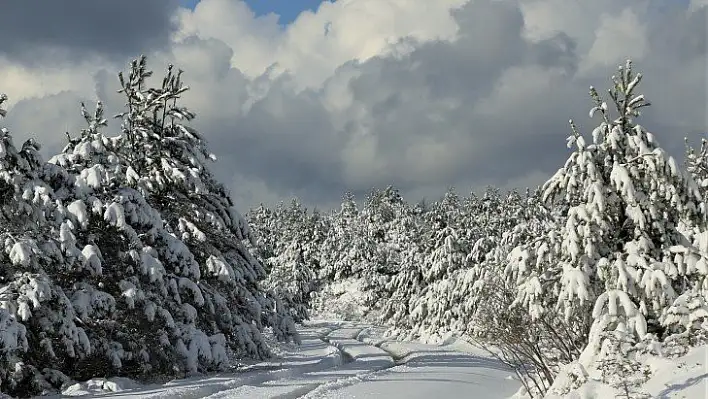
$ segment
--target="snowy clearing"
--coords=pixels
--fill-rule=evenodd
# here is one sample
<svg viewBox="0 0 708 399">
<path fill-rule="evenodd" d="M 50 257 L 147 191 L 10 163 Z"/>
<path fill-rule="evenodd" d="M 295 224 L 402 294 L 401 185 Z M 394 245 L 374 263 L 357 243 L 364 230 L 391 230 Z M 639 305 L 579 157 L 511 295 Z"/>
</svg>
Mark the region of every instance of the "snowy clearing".
<svg viewBox="0 0 708 399">
<path fill-rule="evenodd" d="M 392 342 L 381 337 L 381 330 L 368 325 L 346 322 L 310 322 L 300 329 L 302 346 L 282 345 L 282 354 L 278 359 L 255 364 L 239 372 L 206 377 L 175 380 L 163 385 L 139 386 L 128 380 L 117 379 L 92 381 L 71 386 L 63 390 L 63 395 L 72 396 L 112 398 L 248 398 L 329 398 L 380 397 L 393 398 L 468 397 L 471 391 L 483 398 L 508 398 L 521 387 L 513 372 L 478 349 L 460 341 L 438 346 L 415 343 Z"/>
</svg>

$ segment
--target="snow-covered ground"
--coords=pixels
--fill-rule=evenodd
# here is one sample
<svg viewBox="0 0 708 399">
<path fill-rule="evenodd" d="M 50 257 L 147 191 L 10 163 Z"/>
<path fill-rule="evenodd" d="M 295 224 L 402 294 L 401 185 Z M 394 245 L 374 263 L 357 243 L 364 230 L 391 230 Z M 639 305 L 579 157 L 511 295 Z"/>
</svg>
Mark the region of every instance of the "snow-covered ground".
<svg viewBox="0 0 708 399">
<path fill-rule="evenodd" d="M 222 399 L 239 398 L 252 399 L 275 398 L 343 399 L 350 398 L 483 398 L 487 399 L 515 397 L 521 386 L 513 372 L 481 350 L 462 340 L 451 339 L 441 345 L 393 341 L 383 338 L 383 329 L 355 322 L 317 321 L 301 327 L 302 345 L 280 345 L 276 350 L 278 358 L 246 366 L 237 372 L 176 380 L 163 385 L 141 385 L 126 379 L 97 379 L 68 387 L 63 392 L 63 396 L 80 396 L 86 398 L 201 398 Z M 687 355 L 677 359 L 651 358 L 652 378 L 643 385 L 643 390 L 654 398 L 708 398 L 708 346 L 691 349 Z M 591 380 L 580 388 L 562 397 L 598 399 L 613 397 L 614 391 L 608 386 Z"/>
<path fill-rule="evenodd" d="M 507 398 L 514 394 L 520 386 L 512 371 L 492 359 L 482 351 L 458 340 L 441 346 L 387 341 L 382 338 L 382 331 L 371 326 L 346 322 L 313 322 L 300 329 L 303 341 L 300 347 L 288 345 L 282 347 L 278 359 L 255 364 L 239 372 L 206 377 L 177 380 L 163 385 L 139 386 L 125 380 L 97 380 L 68 387 L 62 394 L 73 396 L 113 398 L 246 398 L 250 399 L 271 398 L 367 398 L 371 397 L 396 398 L 456 398 L 460 397 Z"/>
<path fill-rule="evenodd" d="M 673 398 L 680 399 L 697 399 L 708 398 L 708 346 L 693 347 L 686 355 L 676 358 L 649 357 L 642 362 L 651 367 L 652 375 L 641 387 L 641 391 L 651 398 L 666 399 Z M 596 380 L 591 379 L 579 388 L 563 395 L 548 394 L 547 399 L 602 399 L 615 397 L 617 393 L 613 388 Z"/>
</svg>

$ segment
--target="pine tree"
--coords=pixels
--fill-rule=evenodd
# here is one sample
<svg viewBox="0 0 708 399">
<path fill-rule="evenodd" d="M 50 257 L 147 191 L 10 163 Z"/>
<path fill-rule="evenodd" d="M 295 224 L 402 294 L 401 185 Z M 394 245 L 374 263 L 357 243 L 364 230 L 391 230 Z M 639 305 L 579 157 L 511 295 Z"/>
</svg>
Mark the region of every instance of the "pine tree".
<svg viewBox="0 0 708 399">
<path fill-rule="evenodd" d="M 4 248 L 0 255 L 0 323 L 2 331 L 0 338 L 0 390 L 13 395 L 27 396 L 58 388 L 70 378 L 61 372 L 65 363 L 91 355 L 93 349 L 85 331 L 77 322 L 77 315 L 67 292 L 52 277 L 62 277 L 69 272 L 72 264 L 63 255 L 61 250 L 65 237 L 61 216 L 57 212 L 52 189 L 44 181 L 45 174 L 50 174 L 39 154 L 39 145 L 31 139 L 25 142 L 19 151 L 15 148 L 8 130 L 3 127 L 0 131 L 0 237 Z M 0 97 L 0 107 L 8 99 L 3 93 Z M 5 111 L 0 109 L 0 117 L 5 117 Z"/>
<path fill-rule="evenodd" d="M 88 126 L 78 138 L 71 138 L 63 153 L 52 160 L 69 172 L 74 189 L 62 192 L 67 212 L 73 215 L 73 239 L 92 246 L 92 261 L 98 270 L 93 277 L 85 276 L 84 296 L 104 295 L 109 303 L 107 312 L 100 317 L 88 312 L 96 339 L 112 357 L 110 364 L 102 367 L 110 374 L 140 375 L 181 371 L 189 373 L 223 369 L 230 351 L 235 356 L 261 358 L 270 354 L 260 331 L 267 326 L 281 339 L 293 339 L 295 332 L 292 320 L 276 308 L 276 300 L 261 289 L 259 283 L 266 273 L 244 245 L 253 239 L 245 222 L 235 210 L 223 186 L 215 181 L 205 162 L 210 158 L 201 136 L 193 129 L 177 122 L 182 119 L 192 119 L 195 115 L 177 104 L 177 100 L 186 89 L 181 82 L 181 72 L 176 74 L 169 68 L 160 88 L 147 88 L 145 58 L 132 62 L 128 80 L 119 75 L 128 110 L 117 116 L 123 120 L 121 135 L 108 138 L 99 131 L 106 124 L 100 102 L 92 116 L 82 107 Z M 136 308 L 142 310 L 138 317 L 129 318 Z M 119 332 L 110 326 L 127 325 Z"/>
<path fill-rule="evenodd" d="M 427 284 L 444 279 L 452 272 L 464 266 L 465 257 L 469 251 L 468 244 L 465 240 L 464 228 L 460 223 L 462 219 L 462 212 L 460 199 L 452 188 L 445 195 L 441 201 L 433 205 L 432 209 L 426 214 L 428 223 L 432 226 L 428 232 L 429 236 L 425 239 L 431 243 L 432 248 L 422 268 L 422 274 Z"/>
<path fill-rule="evenodd" d="M 398 273 L 409 265 L 410 257 L 409 247 L 417 235 L 413 210 L 404 200 L 397 189 L 391 185 L 382 190 L 374 189 L 370 194 L 360 214 L 360 221 L 364 238 L 359 253 L 363 255 L 365 261 L 359 275 L 365 285 L 364 288 L 367 292 L 367 306 L 375 313 L 379 313 L 388 299 L 392 297 L 393 289 L 390 284 Z"/>
<path fill-rule="evenodd" d="M 560 221 L 557 228 L 515 249 L 510 258 L 509 274 L 519 285 L 518 303 L 524 306 L 535 319 L 558 310 L 571 327 L 591 339 L 586 354 L 591 357 L 599 351 L 603 331 L 613 331 L 621 322 L 642 341 L 650 332 L 661 338 L 671 333 L 663 319 L 679 295 L 685 292 L 705 293 L 706 260 L 703 254 L 708 253 L 705 225 L 705 204 L 696 184 L 658 144 L 655 136 L 636 123 L 640 109 L 648 105 L 643 96 L 634 94 L 643 76 L 634 73 L 628 61 L 612 79 L 614 85 L 608 92 L 618 115 L 612 120 L 608 106 L 592 87 L 590 93 L 595 104 L 590 114 L 599 113 L 603 121 L 592 133 L 592 141 L 588 144 L 572 122 L 573 135 L 568 139 L 568 145 L 575 148 L 566 163 L 543 187 L 542 199 L 549 208 L 558 210 Z"/>
<path fill-rule="evenodd" d="M 602 381 L 612 386 L 618 393 L 617 397 L 631 399 L 648 399 L 652 396 L 641 390 L 641 384 L 647 381 L 651 375 L 651 368 L 637 359 L 637 350 L 634 335 L 621 328 L 614 331 L 603 333 L 603 346 L 598 357 L 599 369 L 602 377 Z"/>
<path fill-rule="evenodd" d="M 303 244 L 293 239 L 284 250 L 277 256 L 271 259 L 271 271 L 266 282 L 266 286 L 270 287 L 281 301 L 296 322 L 300 322 L 309 318 L 310 304 L 310 295 L 313 291 L 313 283 L 315 279 L 315 274 L 305 260 Z"/>
<path fill-rule="evenodd" d="M 441 201 L 433 203 L 411 230 L 416 232 L 408 238 L 409 247 L 405 254 L 407 260 L 391 283 L 395 290 L 392 296 L 398 300 L 388 301 L 385 308 L 385 320 L 396 329 L 406 337 L 431 337 L 434 341 L 451 330 L 451 326 L 454 322 L 451 310 L 455 303 L 448 300 L 454 285 L 453 273 L 466 266 L 466 256 L 469 251 L 468 246 L 466 228 L 462 223 L 462 214 L 461 201 L 453 189 L 449 189 Z M 420 239 L 416 235 L 421 237 L 424 244 L 416 244 Z M 418 227 L 419 222 L 427 227 Z"/>
<path fill-rule="evenodd" d="M 317 289 L 317 271 L 319 267 L 319 253 L 320 239 L 315 215 L 310 215 L 297 199 L 293 199 L 287 208 L 281 203 L 275 213 L 278 227 L 278 243 L 273 246 L 272 256 L 264 260 L 270 270 L 264 286 L 273 291 L 296 322 L 300 322 L 309 318 L 311 294 Z"/>
<path fill-rule="evenodd" d="M 63 228 L 67 239 L 64 244 L 68 255 L 76 245 L 84 246 L 85 265 L 72 276 L 76 290 L 73 299 L 82 321 L 89 328 L 92 345 L 98 349 L 94 357 L 67 366 L 76 379 L 87 379 L 98 375 L 124 375 L 138 378 L 159 375 L 172 375 L 177 371 L 195 372 L 221 369 L 227 366 L 227 347 L 223 332 L 198 323 L 198 309 L 205 308 L 206 300 L 197 283 L 199 268 L 194 256 L 184 243 L 167 230 L 160 213 L 148 203 L 143 194 L 130 186 L 136 182 L 127 161 L 122 157 L 124 137 L 108 138 L 99 129 L 106 125 L 100 101 L 93 116 L 82 106 L 82 112 L 88 124 L 79 137 L 72 138 L 64 151 L 50 161 L 68 170 L 69 190 L 61 191 L 59 200 L 67 205 L 61 209 L 71 221 Z"/>
<path fill-rule="evenodd" d="M 331 232 L 322 243 L 320 278 L 333 281 L 358 275 L 359 271 L 366 266 L 365 249 L 370 248 L 367 237 L 363 235 L 359 212 L 354 195 L 349 192 L 344 195 L 340 210 L 332 215 Z"/>
<path fill-rule="evenodd" d="M 258 207 L 250 210 L 245 216 L 255 239 L 253 243 L 247 242 L 250 251 L 259 261 L 263 266 L 268 274 L 270 272 L 267 260 L 276 256 L 280 235 L 280 224 L 276 213 L 262 204 Z"/>
<path fill-rule="evenodd" d="M 318 279 L 320 284 L 313 300 L 314 311 L 320 314 L 333 315 L 349 320 L 356 319 L 375 318 L 375 312 L 371 312 L 368 306 L 372 297 L 364 288 L 369 286 L 362 277 L 362 272 L 373 268 L 372 264 L 376 247 L 369 235 L 365 233 L 365 229 L 355 197 L 350 191 L 344 194 L 340 208 L 327 216 L 328 222 L 325 222 L 328 234 L 322 239 L 320 249 Z"/>
<path fill-rule="evenodd" d="M 135 186 L 146 195 L 148 203 L 160 212 L 168 230 L 182 239 L 192 253 L 198 266 L 194 277 L 205 298 L 208 311 L 201 323 L 210 325 L 216 322 L 234 350 L 244 356 L 264 357 L 269 353 L 259 332 L 265 325 L 276 329 L 276 336 L 287 339 L 293 330 L 289 326 L 284 332 L 280 328 L 283 322 L 272 308 L 275 303 L 259 287 L 259 282 L 266 277 L 265 270 L 247 249 L 243 241 L 252 240 L 247 223 L 233 207 L 233 203 L 223 185 L 216 181 L 207 163 L 216 157 L 208 151 L 204 138 L 195 129 L 181 122 L 194 120 L 195 114 L 178 104 L 178 100 L 188 88 L 181 81 L 182 70 L 175 73 L 170 64 L 160 87 L 147 88 L 146 78 L 151 75 L 143 57 L 132 63 L 127 79 L 119 75 L 123 92 L 127 99 L 128 109 L 119 115 L 127 145 L 123 148 L 141 156 L 135 161 L 137 176 Z M 218 314 L 221 320 L 213 318 Z"/>
</svg>

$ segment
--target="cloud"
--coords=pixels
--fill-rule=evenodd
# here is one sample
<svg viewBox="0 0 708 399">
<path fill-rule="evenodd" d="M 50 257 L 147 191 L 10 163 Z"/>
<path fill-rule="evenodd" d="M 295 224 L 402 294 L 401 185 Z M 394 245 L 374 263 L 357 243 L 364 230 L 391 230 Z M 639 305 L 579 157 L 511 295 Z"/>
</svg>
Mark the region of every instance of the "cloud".
<svg viewBox="0 0 708 399">
<path fill-rule="evenodd" d="M 184 9 L 178 14 L 182 29 L 176 35 L 177 39 L 192 36 L 221 40 L 233 50 L 232 65 L 251 77 L 260 76 L 266 68 L 273 66 L 277 73 L 289 72 L 300 87 L 316 88 L 341 65 L 352 60 L 365 61 L 388 50 L 390 45 L 405 37 L 423 41 L 454 38 L 458 27 L 450 14 L 451 9 L 464 5 L 469 0 L 441 0 L 434 2 L 424 2 L 408 0 L 340 0 L 332 3 L 322 2 L 316 13 L 305 11 L 294 22 L 283 29 L 274 14 L 256 17 L 244 2 L 231 0 L 206 0 L 199 3 L 193 11 Z"/>
<path fill-rule="evenodd" d="M 595 32 L 595 39 L 584 60 L 584 70 L 599 66 L 605 68 L 615 66 L 628 58 L 641 59 L 646 55 L 648 45 L 647 28 L 640 20 L 635 10 L 628 7 L 618 14 L 603 14 L 600 18 L 600 23 Z"/>
<path fill-rule="evenodd" d="M 706 131 L 706 4 L 657 0 L 598 0 L 594 2 L 570 2 L 562 0 L 448 0 L 431 3 L 411 0 L 341 0 L 324 4 L 315 12 L 306 12 L 288 26 L 279 26 L 274 16 L 256 17 L 243 2 L 232 0 L 202 0 L 194 10 L 180 9 L 174 17 L 178 28 L 164 27 L 173 40 L 148 52 L 151 67 L 158 73 L 171 61 L 186 71 L 185 79 L 192 89 L 183 99 L 197 114 L 196 126 L 205 134 L 219 159 L 213 170 L 230 187 L 240 211 L 261 202 L 272 203 L 296 194 L 309 204 L 328 206 L 337 202 L 345 189 L 362 195 L 373 186 L 395 184 L 415 202 L 419 197 L 436 198 L 451 184 L 461 193 L 491 184 L 507 188 L 539 184 L 561 166 L 568 154 L 563 142 L 569 133 L 568 118 L 573 118 L 588 134 L 597 122 L 587 119 L 589 85 L 605 89 L 616 66 L 630 55 L 647 77 L 642 89 L 653 104 L 641 119 L 673 155 L 682 158 L 684 136 L 695 137 Z M 0 56 L 0 67 L 22 80 L 0 76 L 0 88 L 19 102 L 6 121 L 15 132 L 33 132 L 53 144 L 68 122 L 70 128 L 80 125 L 76 100 L 100 97 L 112 115 L 122 106 L 114 74 L 128 61 L 115 62 L 112 54 L 83 58 L 72 67 L 29 66 Z"/>
<path fill-rule="evenodd" d="M 111 1 L 75 0 L 68 2 L 33 0 L 18 1 L 3 2 L 0 14 L 0 54 L 27 65 L 48 67 L 60 63 L 68 63 L 90 54 L 101 54 L 118 60 L 133 55 L 137 52 L 148 51 L 168 45 L 172 32 L 177 26 L 173 17 L 179 3 L 175 0 L 150 1 L 132 0 Z"/>
<path fill-rule="evenodd" d="M 30 138 L 40 136 L 44 154 L 55 154 L 62 150 L 66 142 L 65 131 L 74 133 L 85 127 L 82 119 L 69 116 L 80 115 L 79 103 L 84 100 L 74 92 L 65 91 L 60 93 L 34 99 L 23 100 L 15 104 L 7 116 L 6 124 L 10 126 L 15 145 L 19 147 L 24 141 Z"/>
<path fill-rule="evenodd" d="M 93 91 L 93 83 L 90 77 L 101 64 L 95 59 L 88 61 L 78 62 L 70 68 L 57 68 L 50 65 L 29 67 L 0 56 L 0 69 L 2 73 L 0 77 L 0 84 L 1 90 L 10 96 L 10 107 L 24 99 L 35 98 L 39 99 L 45 96 L 57 94 L 63 91 L 71 91 L 89 94 Z"/>
</svg>

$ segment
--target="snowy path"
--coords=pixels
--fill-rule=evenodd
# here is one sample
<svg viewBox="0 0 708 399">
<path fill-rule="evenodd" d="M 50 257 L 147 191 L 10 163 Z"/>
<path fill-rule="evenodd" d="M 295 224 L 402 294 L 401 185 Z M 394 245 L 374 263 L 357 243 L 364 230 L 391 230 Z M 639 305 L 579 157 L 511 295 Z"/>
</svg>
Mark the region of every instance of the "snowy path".
<svg viewBox="0 0 708 399">
<path fill-rule="evenodd" d="M 204 398 L 217 399 L 246 398 L 250 399 L 271 398 L 308 398 L 312 399 L 385 397 L 390 398 L 456 398 L 460 397 L 507 398 L 517 391 L 520 385 L 513 377 L 512 372 L 479 350 L 466 344 L 455 344 L 440 346 L 393 342 L 381 338 L 381 331 L 370 326 L 338 322 L 319 322 L 300 328 L 303 341 L 301 347 L 285 347 L 281 359 L 253 365 L 249 370 L 216 376 L 176 380 L 165 385 L 137 387 L 107 394 L 95 394 L 86 397 L 147 398 Z M 76 395 L 87 394 L 91 391 L 83 384 L 63 393 Z"/>
</svg>

